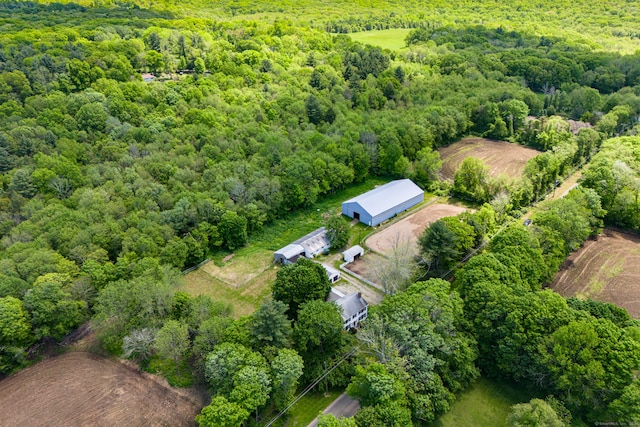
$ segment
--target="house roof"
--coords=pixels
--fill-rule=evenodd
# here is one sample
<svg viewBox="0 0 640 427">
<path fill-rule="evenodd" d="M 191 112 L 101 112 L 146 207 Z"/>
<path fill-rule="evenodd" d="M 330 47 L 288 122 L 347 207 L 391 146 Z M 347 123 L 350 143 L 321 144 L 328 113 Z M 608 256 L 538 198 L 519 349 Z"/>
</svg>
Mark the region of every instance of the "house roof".
<svg viewBox="0 0 640 427">
<path fill-rule="evenodd" d="M 345 297 L 345 294 L 334 288 L 331 288 L 330 294 L 327 298 L 327 302 L 334 302 L 340 299 Z"/>
<path fill-rule="evenodd" d="M 275 252 L 276 255 L 281 255 L 283 256 L 287 259 L 289 259 L 304 252 L 305 251 L 303 247 L 301 245 L 292 243 L 286 246 Z"/>
<path fill-rule="evenodd" d="M 356 292 L 345 296 L 338 299 L 334 301 L 338 306 L 342 307 L 343 312 L 342 315 L 343 320 L 347 320 L 368 306 L 367 302 L 362 298 L 361 293 Z"/>
<path fill-rule="evenodd" d="M 350 257 L 354 257 L 355 255 L 362 254 L 364 253 L 364 249 L 360 246 L 359 245 L 355 245 L 343 252 L 343 256 L 347 258 Z"/>
<path fill-rule="evenodd" d="M 414 183 L 408 179 L 402 179 L 393 181 L 344 202 L 342 203 L 357 203 L 367 212 L 373 217 L 388 210 L 393 207 L 399 205 L 405 201 L 425 193 Z"/>
</svg>

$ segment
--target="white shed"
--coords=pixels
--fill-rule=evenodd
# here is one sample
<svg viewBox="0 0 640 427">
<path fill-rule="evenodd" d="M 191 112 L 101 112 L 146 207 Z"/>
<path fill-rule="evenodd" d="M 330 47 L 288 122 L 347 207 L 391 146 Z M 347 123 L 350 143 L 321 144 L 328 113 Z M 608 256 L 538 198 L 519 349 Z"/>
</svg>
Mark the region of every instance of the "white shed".
<svg viewBox="0 0 640 427">
<path fill-rule="evenodd" d="M 364 255 L 364 250 L 361 246 L 357 245 L 356 245 L 352 247 L 343 252 L 343 257 L 345 262 L 349 263 L 352 262 L 360 257 Z"/>
<path fill-rule="evenodd" d="M 337 270 L 326 265 L 323 265 L 326 271 L 327 275 L 328 278 L 331 284 L 332 284 L 340 280 L 340 272 Z"/>
</svg>

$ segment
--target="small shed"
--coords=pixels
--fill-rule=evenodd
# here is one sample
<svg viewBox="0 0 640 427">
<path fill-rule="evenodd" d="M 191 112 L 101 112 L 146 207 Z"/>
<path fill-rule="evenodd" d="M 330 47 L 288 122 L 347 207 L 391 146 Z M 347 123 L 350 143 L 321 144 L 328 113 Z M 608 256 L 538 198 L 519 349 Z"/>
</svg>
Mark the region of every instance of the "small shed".
<svg viewBox="0 0 640 427">
<path fill-rule="evenodd" d="M 352 247 L 343 252 L 343 258 L 346 263 L 350 263 L 354 261 L 364 255 L 364 250 L 361 246 L 357 245 L 356 245 Z"/>
<path fill-rule="evenodd" d="M 325 265 L 323 265 L 326 271 L 329 280 L 331 284 L 332 284 L 340 280 L 340 272 L 337 270 Z"/>
<path fill-rule="evenodd" d="M 424 191 L 409 179 L 403 179 L 390 182 L 342 203 L 342 214 L 358 220 L 363 223 L 370 226 L 374 226 L 420 203 L 424 200 Z"/>
</svg>

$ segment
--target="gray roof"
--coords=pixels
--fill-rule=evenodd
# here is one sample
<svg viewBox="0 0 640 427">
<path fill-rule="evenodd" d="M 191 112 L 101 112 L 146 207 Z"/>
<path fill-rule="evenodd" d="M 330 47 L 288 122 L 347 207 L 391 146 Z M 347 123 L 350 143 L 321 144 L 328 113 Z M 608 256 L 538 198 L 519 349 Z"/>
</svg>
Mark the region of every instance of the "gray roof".
<svg viewBox="0 0 640 427">
<path fill-rule="evenodd" d="M 275 252 L 275 254 L 283 255 L 286 259 L 289 259 L 304 252 L 304 248 L 301 245 L 297 244 L 290 244 L 286 246 Z"/>
<path fill-rule="evenodd" d="M 343 311 L 342 316 L 344 321 L 348 319 L 368 306 L 367 302 L 362 298 L 361 294 L 356 292 L 345 296 L 334 301 L 338 306 L 342 307 Z"/>
<path fill-rule="evenodd" d="M 311 253 L 315 253 L 326 247 L 330 245 L 327 234 L 327 231 L 325 227 L 321 227 L 295 241 L 294 244 L 298 244 L 302 246 L 307 252 Z"/>
<path fill-rule="evenodd" d="M 323 264 L 323 266 L 329 276 L 329 277 L 341 274 L 339 272 L 339 271 L 333 268 Z"/>
<path fill-rule="evenodd" d="M 345 297 L 345 294 L 334 288 L 331 288 L 330 294 L 327 298 L 327 302 L 334 302 L 340 299 Z"/>
<path fill-rule="evenodd" d="M 357 203 L 373 217 L 418 195 L 424 194 L 423 190 L 418 187 L 415 183 L 408 179 L 402 179 L 393 181 L 344 202 L 345 203 Z"/>
<path fill-rule="evenodd" d="M 325 227 L 321 227 L 298 239 L 292 243 L 276 251 L 275 254 L 280 254 L 285 256 L 285 258 L 289 259 L 296 255 L 297 255 L 306 251 L 312 253 L 316 252 L 316 251 L 329 245 L 329 241 L 327 235 L 327 231 Z"/>
<path fill-rule="evenodd" d="M 320 238 L 323 238 L 324 235 L 326 235 L 326 229 L 325 227 L 321 227 L 317 229 L 293 242 L 295 244 L 302 244 L 308 241 L 313 240 Z"/>
<path fill-rule="evenodd" d="M 343 252 L 343 256 L 346 257 L 352 257 L 359 254 L 363 254 L 364 253 L 364 249 L 360 246 L 359 245 L 355 245 Z"/>
</svg>

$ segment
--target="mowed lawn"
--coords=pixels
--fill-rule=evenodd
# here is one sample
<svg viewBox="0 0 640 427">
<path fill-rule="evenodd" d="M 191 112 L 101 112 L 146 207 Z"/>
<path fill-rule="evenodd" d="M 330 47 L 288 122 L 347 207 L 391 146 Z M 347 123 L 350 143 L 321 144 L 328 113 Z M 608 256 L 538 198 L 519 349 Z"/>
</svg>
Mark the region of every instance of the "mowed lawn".
<svg viewBox="0 0 640 427">
<path fill-rule="evenodd" d="M 384 49 L 395 50 L 400 50 L 406 47 L 406 43 L 405 40 L 411 29 L 389 29 L 387 30 L 379 30 L 351 33 L 348 35 L 355 41 L 380 47 Z"/>
<path fill-rule="evenodd" d="M 372 178 L 324 198 L 309 208 L 292 212 L 284 218 L 267 225 L 258 233 L 251 236 L 249 245 L 232 252 L 219 251 L 209 256 L 212 260 L 196 270 L 185 275 L 182 286 L 178 289 L 194 296 L 204 294 L 215 300 L 229 303 L 233 308 L 234 318 L 253 313 L 265 299 L 271 296 L 271 284 L 275 281 L 276 273 L 279 267 L 273 263 L 273 252 L 323 225 L 325 215 L 339 215 L 342 202 L 372 189 L 377 185 L 386 183 L 384 179 Z M 354 232 L 356 236 L 360 233 Z"/>
<path fill-rule="evenodd" d="M 333 401 L 339 397 L 342 392 L 333 390 L 331 390 L 326 397 L 323 392 L 311 392 L 300 399 L 290 410 L 284 427 L 306 427 L 316 416 L 327 408 Z"/>
<path fill-rule="evenodd" d="M 511 406 L 518 403 L 528 402 L 533 396 L 525 390 L 520 389 L 513 385 L 483 378 L 479 378 L 468 390 L 461 394 L 451 407 L 450 411 L 445 414 L 431 424 L 431 427 L 467 427 L 488 426 L 497 427 L 506 426 L 506 419 L 510 411 Z"/>
</svg>

